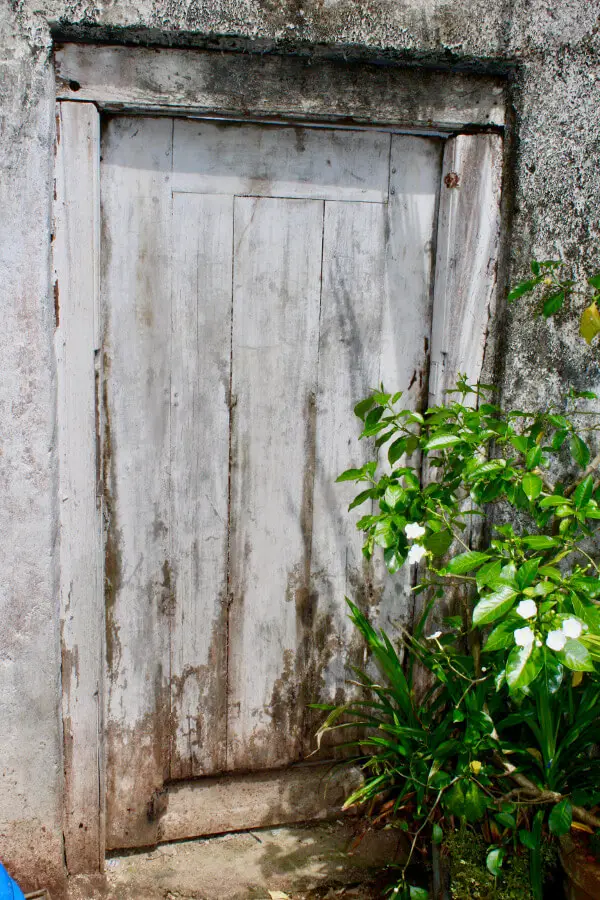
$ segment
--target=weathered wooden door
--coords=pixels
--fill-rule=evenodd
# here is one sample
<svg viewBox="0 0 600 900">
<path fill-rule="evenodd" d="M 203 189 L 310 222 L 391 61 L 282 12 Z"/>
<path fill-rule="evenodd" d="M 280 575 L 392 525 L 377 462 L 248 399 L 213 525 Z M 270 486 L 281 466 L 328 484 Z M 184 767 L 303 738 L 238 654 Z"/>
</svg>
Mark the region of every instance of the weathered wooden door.
<svg viewBox="0 0 600 900">
<path fill-rule="evenodd" d="M 346 511 L 353 488 L 334 484 L 336 475 L 369 451 L 357 445 L 352 406 L 380 381 L 406 392 L 407 403 L 418 405 L 425 396 L 432 311 L 432 273 L 443 141 L 373 130 L 337 130 L 155 118 L 111 117 L 103 123 L 101 171 L 102 224 L 103 470 L 106 515 L 107 779 L 107 846 L 134 846 L 205 831 L 260 824 L 246 773 L 269 772 L 271 787 L 284 784 L 287 768 L 312 752 L 315 721 L 309 702 L 344 697 L 348 661 L 361 657 L 346 620 L 345 594 L 368 606 L 382 624 L 411 618 L 407 580 L 386 581 L 379 564 L 365 564 L 354 522 L 363 510 Z M 172 810 L 194 808 L 194 794 L 217 775 L 219 791 L 247 791 L 234 820 L 216 825 Z M 284 815 L 274 807 L 264 823 Z"/>
</svg>

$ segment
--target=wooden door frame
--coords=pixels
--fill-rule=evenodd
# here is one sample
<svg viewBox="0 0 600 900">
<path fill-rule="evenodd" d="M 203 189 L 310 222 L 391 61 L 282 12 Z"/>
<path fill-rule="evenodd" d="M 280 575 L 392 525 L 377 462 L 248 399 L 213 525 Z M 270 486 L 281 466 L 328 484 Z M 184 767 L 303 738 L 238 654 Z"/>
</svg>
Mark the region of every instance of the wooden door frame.
<svg viewBox="0 0 600 900">
<path fill-rule="evenodd" d="M 64 832 L 66 864 L 70 874 L 102 871 L 105 855 L 103 721 L 104 642 L 104 533 L 102 499 L 102 369 L 99 315 L 100 225 L 100 113 L 180 116 L 354 129 L 364 127 L 449 137 L 444 150 L 434 283 L 430 400 L 442 403 L 443 391 L 458 368 L 476 381 L 482 368 L 489 320 L 494 313 L 500 218 L 500 199 L 506 100 L 506 81 L 497 77 L 434 70 L 308 60 L 295 57 L 247 55 L 196 50 L 130 48 L 115 46 L 64 44 L 55 48 L 57 110 L 55 215 L 53 248 L 56 332 L 60 531 L 60 608 L 62 635 L 62 719 L 64 739 Z M 476 245 L 465 249 L 463 223 L 477 216 Z"/>
</svg>

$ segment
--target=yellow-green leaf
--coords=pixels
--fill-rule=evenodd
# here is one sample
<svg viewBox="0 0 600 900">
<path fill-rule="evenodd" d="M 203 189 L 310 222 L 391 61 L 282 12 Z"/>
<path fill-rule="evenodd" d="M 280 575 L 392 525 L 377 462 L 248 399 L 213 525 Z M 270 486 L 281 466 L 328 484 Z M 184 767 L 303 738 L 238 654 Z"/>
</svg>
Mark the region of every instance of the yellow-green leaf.
<svg viewBox="0 0 600 900">
<path fill-rule="evenodd" d="M 582 314 L 580 322 L 580 334 L 589 345 L 594 338 L 600 331 L 600 311 L 594 301 L 590 306 L 586 308 Z"/>
</svg>

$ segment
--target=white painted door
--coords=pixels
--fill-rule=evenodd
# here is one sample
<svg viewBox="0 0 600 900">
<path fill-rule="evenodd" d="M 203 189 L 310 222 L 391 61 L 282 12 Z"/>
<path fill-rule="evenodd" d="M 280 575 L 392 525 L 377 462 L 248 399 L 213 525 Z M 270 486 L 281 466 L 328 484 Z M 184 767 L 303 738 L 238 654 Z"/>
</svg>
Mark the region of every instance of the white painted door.
<svg viewBox="0 0 600 900">
<path fill-rule="evenodd" d="M 426 399 L 432 304 L 432 262 L 443 149 L 440 139 L 376 132 L 165 119 L 113 117 L 103 124 L 101 173 L 102 223 L 103 478 L 106 516 L 106 731 L 107 843 L 110 848 L 140 845 L 205 832 L 293 819 L 282 793 L 294 778 L 296 795 L 317 792 L 310 770 L 289 769 L 314 751 L 315 716 L 307 704 L 345 697 L 348 663 L 362 661 L 362 650 L 347 623 L 344 596 L 355 598 L 382 624 L 410 620 L 412 607 L 406 577 L 386 580 L 380 561 L 366 565 L 355 523 L 365 508 L 346 512 L 354 487 L 334 484 L 336 475 L 371 451 L 357 444 L 352 408 L 379 381 L 405 391 L 406 402 L 416 407 Z M 233 812 L 224 823 L 217 807 L 229 804 Z M 264 810 L 256 796 L 272 798 Z"/>
</svg>

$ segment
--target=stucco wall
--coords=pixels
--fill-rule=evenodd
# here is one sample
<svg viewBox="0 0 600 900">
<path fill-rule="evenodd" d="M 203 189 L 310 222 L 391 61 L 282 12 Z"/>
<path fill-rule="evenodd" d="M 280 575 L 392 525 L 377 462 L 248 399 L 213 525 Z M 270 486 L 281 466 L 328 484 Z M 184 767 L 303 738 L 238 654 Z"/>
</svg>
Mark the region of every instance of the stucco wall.
<svg viewBox="0 0 600 900">
<path fill-rule="evenodd" d="M 505 276 L 518 277 L 533 252 L 548 256 L 559 253 L 579 267 L 599 266 L 600 176 L 600 18 L 597 4 L 586 0 L 382 0 L 114 0 L 74 0 L 3 0 L 0 4 L 0 290 L 2 295 L 0 335 L 0 552 L 3 576 L 0 588 L 0 857 L 8 861 L 29 887 L 60 882 L 63 870 L 61 804 L 60 666 L 57 585 L 57 513 L 60 500 L 56 493 L 54 314 L 50 286 L 50 244 L 54 120 L 51 58 L 52 36 L 228 46 L 243 49 L 279 49 L 473 66 L 510 72 L 514 110 L 514 141 L 506 194 L 511 230 L 506 249 Z M 567 381 L 600 387 L 599 352 L 581 345 L 573 321 L 548 329 L 532 321 L 524 306 L 497 320 L 500 347 L 498 374 L 509 397 L 544 401 Z"/>
</svg>

